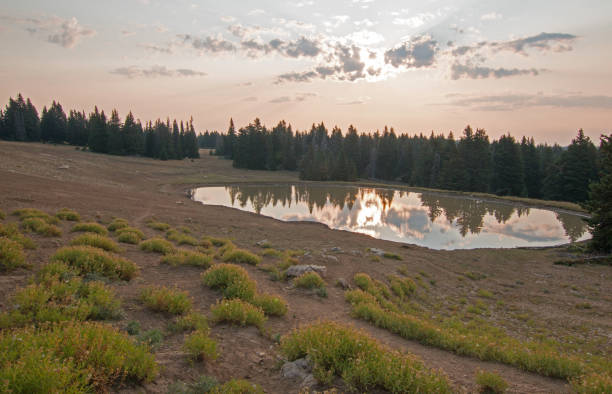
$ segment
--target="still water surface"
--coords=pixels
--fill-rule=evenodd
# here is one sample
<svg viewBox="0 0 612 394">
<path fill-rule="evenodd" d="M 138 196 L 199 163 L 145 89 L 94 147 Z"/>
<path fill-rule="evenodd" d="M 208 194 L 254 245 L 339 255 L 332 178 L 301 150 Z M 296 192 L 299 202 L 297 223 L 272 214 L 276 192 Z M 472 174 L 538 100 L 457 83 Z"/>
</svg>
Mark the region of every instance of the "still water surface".
<svg viewBox="0 0 612 394">
<path fill-rule="evenodd" d="M 314 221 L 323 223 L 332 228 L 367 234 L 376 238 L 419 245 L 437 249 L 504 248 L 527 246 L 549 246 L 591 238 L 583 219 L 579 216 L 542 209 L 519 207 L 504 203 L 486 201 L 465 197 L 423 192 L 409 192 L 390 189 L 334 186 L 284 185 L 204 187 L 193 190 L 193 199 L 208 205 L 220 205 L 252 212 L 286 221 Z"/>
</svg>

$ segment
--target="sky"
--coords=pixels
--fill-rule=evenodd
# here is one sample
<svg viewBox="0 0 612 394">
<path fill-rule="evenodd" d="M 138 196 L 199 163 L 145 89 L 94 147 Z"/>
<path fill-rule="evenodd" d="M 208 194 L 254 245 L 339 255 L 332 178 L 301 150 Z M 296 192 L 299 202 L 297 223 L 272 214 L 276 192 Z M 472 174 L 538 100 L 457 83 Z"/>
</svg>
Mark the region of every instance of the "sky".
<svg viewBox="0 0 612 394">
<path fill-rule="evenodd" d="M 612 127 L 612 0 L 567 1 L 381 0 L 198 1 L 194 0 L 24 0 L 16 1 L 0 0 L 0 100 L 6 102 L 20 92 L 40 109 L 57 99 L 65 109 L 92 111 L 95 104 L 108 112 L 115 107 L 123 118 L 130 110 L 143 121 L 167 117 L 188 120 L 192 115 L 197 130 L 226 131 L 231 116 L 239 128 L 258 118 L 270 128 L 283 118 L 296 129 L 307 130 L 315 121 L 346 130 L 351 123 L 361 132 L 373 132 L 389 125 L 398 133 L 453 133 L 458 137 L 466 125 L 485 129 L 493 140 L 508 132 L 515 136 L 533 136 L 537 142 L 568 144 L 579 128 L 596 141 Z"/>
</svg>

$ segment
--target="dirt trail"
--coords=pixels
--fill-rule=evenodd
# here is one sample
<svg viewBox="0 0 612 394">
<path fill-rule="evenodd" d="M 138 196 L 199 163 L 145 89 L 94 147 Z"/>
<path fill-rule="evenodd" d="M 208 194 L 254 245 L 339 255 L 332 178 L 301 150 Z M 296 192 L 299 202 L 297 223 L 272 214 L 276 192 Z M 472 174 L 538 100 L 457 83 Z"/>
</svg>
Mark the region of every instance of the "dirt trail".
<svg viewBox="0 0 612 394">
<path fill-rule="evenodd" d="M 603 338 L 602 347 L 611 349 L 612 315 L 612 268 L 595 266 L 562 267 L 551 264 L 558 252 L 551 250 L 467 250 L 450 252 L 408 247 L 358 234 L 331 230 L 316 224 L 288 223 L 224 207 L 204 206 L 185 198 L 185 184 L 234 182 L 238 180 L 290 182 L 295 181 L 295 174 L 235 170 L 228 162 L 207 156 L 195 161 L 164 162 L 135 158 L 118 158 L 78 151 L 68 147 L 0 142 L 0 208 L 6 213 L 18 208 L 33 207 L 52 212 L 63 207 L 75 208 L 85 219 L 106 221 L 113 217 L 126 218 L 150 237 L 159 234 L 145 226 L 145 221 L 153 216 L 174 226 L 187 225 L 198 234 L 233 238 L 238 246 L 253 250 L 257 241 L 268 239 L 276 249 L 310 249 L 313 257 L 301 260 L 327 266 L 328 298 L 322 299 L 308 292 L 289 289 L 287 283 L 270 281 L 265 273 L 252 267 L 246 267 L 261 290 L 281 295 L 290 304 L 290 311 L 284 318 L 273 318 L 266 324 L 271 333 L 283 334 L 295 327 L 321 319 L 330 319 L 356 326 L 393 348 L 417 354 L 429 367 L 444 370 L 458 392 L 475 392 L 474 374 L 477 369 L 495 370 L 510 383 L 510 393 L 562 393 L 571 391 L 565 381 L 546 378 L 504 365 L 459 356 L 410 341 L 353 318 L 341 290 L 332 286 L 338 277 L 350 281 L 357 272 L 364 272 L 380 280 L 402 268 L 414 276 L 422 273 L 437 283 L 420 289 L 432 310 L 455 303 L 460 297 L 476 303 L 478 289 L 485 288 L 506 304 L 503 308 L 490 307 L 492 318 L 511 322 L 508 328 L 515 337 L 526 338 L 537 334 L 541 327 L 549 327 L 552 333 Z M 161 377 L 144 388 L 148 392 L 165 393 L 169 384 L 179 380 L 192 381 L 202 374 L 212 374 L 221 380 L 246 377 L 263 386 L 269 393 L 296 393 L 295 383 L 281 380 L 277 367 L 279 354 L 272 340 L 261 335 L 254 329 L 221 326 L 212 327 L 212 336 L 220 342 L 220 357 L 216 362 L 192 365 L 184 358 L 181 336 L 169 336 L 157 352 L 157 357 L 163 367 Z M 127 246 L 124 255 L 141 266 L 141 276 L 129 285 L 114 285 L 124 302 L 127 318 L 115 324 L 123 328 L 130 320 L 139 320 L 145 329 L 166 327 L 168 318 L 147 312 L 135 301 L 139 290 L 144 285 L 159 284 L 181 287 L 192 295 L 196 309 L 207 313 L 220 294 L 201 286 L 199 278 L 201 271 L 193 268 L 173 268 L 159 264 L 159 255 L 146 255 L 133 246 Z M 40 267 L 58 246 L 68 243 L 72 236 L 65 223 L 62 241 L 34 237 L 40 247 L 27 256 L 35 268 Z M 26 284 L 31 272 L 23 270 L 0 276 L 0 309 L 6 308 L 8 299 L 18 286 Z M 370 261 L 365 252 L 366 247 L 380 248 L 401 255 L 403 261 Z M 320 256 L 322 249 L 339 247 L 348 253 L 335 254 L 337 262 Z M 462 276 L 467 271 L 485 272 L 487 280 L 473 282 Z M 527 327 L 513 316 L 521 313 L 534 320 L 535 328 Z M 587 302 L 591 309 L 578 309 L 575 305 Z M 58 163 L 69 163 L 70 169 L 59 169 Z M 128 386 L 126 392 L 142 390 Z"/>
</svg>

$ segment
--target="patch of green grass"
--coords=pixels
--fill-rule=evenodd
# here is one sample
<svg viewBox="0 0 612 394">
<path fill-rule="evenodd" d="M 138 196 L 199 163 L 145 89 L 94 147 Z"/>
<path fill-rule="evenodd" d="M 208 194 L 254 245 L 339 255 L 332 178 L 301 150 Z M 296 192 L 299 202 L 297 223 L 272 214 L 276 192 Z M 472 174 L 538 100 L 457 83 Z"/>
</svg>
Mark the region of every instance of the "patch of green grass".
<svg viewBox="0 0 612 394">
<path fill-rule="evenodd" d="M 195 331 L 197 330 L 209 333 L 208 319 L 203 314 L 196 312 L 191 312 L 187 314 L 182 316 L 178 316 L 169 326 L 169 331 L 174 333 L 179 332 Z"/>
<path fill-rule="evenodd" d="M 402 258 L 399 254 L 388 252 L 384 252 L 383 257 L 387 258 L 388 259 L 398 260 L 402 260 Z"/>
<path fill-rule="evenodd" d="M 262 256 L 272 257 L 279 258 L 283 257 L 284 253 L 280 251 L 272 248 L 267 248 L 262 252 Z"/>
<path fill-rule="evenodd" d="M 168 313 L 176 315 L 181 315 L 191 311 L 192 303 L 188 293 L 175 288 L 174 290 L 163 286 L 159 287 L 150 286 L 143 289 L 140 294 L 140 301 L 150 309 L 154 311 Z"/>
<path fill-rule="evenodd" d="M 572 386 L 577 393 L 584 394 L 600 394 L 604 393 L 607 394 L 612 393 L 612 367 L 608 367 L 608 371 L 604 372 L 591 372 L 571 381 Z"/>
<path fill-rule="evenodd" d="M 320 322 L 294 330 L 281 339 L 281 352 L 290 360 L 295 360 L 306 356 L 310 357 L 314 365 L 313 370 L 314 377 L 324 385 L 331 384 L 336 376 L 340 376 L 355 391 L 365 392 L 383 390 L 391 392 L 450 393 L 451 389 L 446 377 L 440 373 L 428 370 L 417 357 L 407 354 L 401 354 L 384 346 L 363 332 L 331 322 Z"/>
<path fill-rule="evenodd" d="M 160 238 L 151 238 L 140 243 L 140 249 L 147 252 L 159 253 L 164 255 L 175 252 L 176 248 L 172 243 L 164 239 Z"/>
<path fill-rule="evenodd" d="M 232 379 L 224 384 L 216 387 L 212 389 L 211 394 L 264 394 L 263 390 L 259 385 L 253 384 L 246 380 L 242 379 Z"/>
<path fill-rule="evenodd" d="M 477 292 L 478 296 L 484 298 L 492 299 L 495 298 L 493 294 L 489 291 L 485 289 L 479 289 Z"/>
<path fill-rule="evenodd" d="M 592 304 L 591 304 L 587 302 L 583 302 L 581 303 L 577 303 L 575 306 L 575 308 L 579 309 L 583 309 L 583 310 L 587 309 L 591 309 L 593 308 Z"/>
<path fill-rule="evenodd" d="M 121 316 L 121 303 L 112 290 L 101 282 L 84 282 L 80 277 L 66 275 L 70 268 L 60 263 L 52 263 L 49 269 L 40 273 L 38 277 L 39 283 L 29 285 L 16 292 L 11 303 L 15 306 L 8 312 L 0 315 L 0 328 L 19 327 L 34 323 L 39 324 L 43 322 L 56 322 L 70 320 L 78 321 L 115 319 Z"/>
<path fill-rule="evenodd" d="M 108 235 L 108 230 L 100 224 L 93 222 L 86 222 L 84 223 L 78 223 L 72 227 L 71 232 L 84 232 L 95 233 L 104 236 Z"/>
<path fill-rule="evenodd" d="M 157 221 L 150 221 L 145 225 L 148 225 L 146 226 L 155 230 L 162 231 L 167 231 L 170 227 L 170 225 L 169 224 Z"/>
<path fill-rule="evenodd" d="M 203 330 L 196 330 L 186 338 L 184 343 L 183 348 L 191 360 L 196 361 L 210 361 L 214 360 L 218 357 L 217 348 L 217 343 L 209 337 L 208 332 Z"/>
<path fill-rule="evenodd" d="M 28 249 L 36 249 L 36 245 L 34 241 L 27 237 L 22 234 L 19 230 L 17 225 L 13 223 L 7 224 L 0 224 L 0 237 L 4 237 L 14 241 L 20 244 L 23 248 Z"/>
<path fill-rule="evenodd" d="M 111 252 L 119 252 L 120 248 L 112 239 L 105 236 L 94 233 L 84 233 L 74 238 L 70 243 L 70 245 L 75 246 L 89 246 L 105 250 Z"/>
<path fill-rule="evenodd" d="M 135 335 L 140 335 L 141 325 L 139 321 L 131 321 L 127 324 L 126 328 L 126 332 L 130 335 L 134 336 Z"/>
<path fill-rule="evenodd" d="M 137 233 L 133 232 L 121 232 L 118 236 L 118 241 L 122 243 L 130 244 L 135 245 L 139 244 L 142 239 Z"/>
<path fill-rule="evenodd" d="M 4 237 L 0 237 L 0 272 L 7 272 L 11 271 L 20 267 L 27 267 L 23 250 L 23 246 L 19 243 L 8 238 Z"/>
<path fill-rule="evenodd" d="M 284 316 L 288 310 L 287 303 L 281 298 L 277 296 L 266 294 L 258 294 L 254 296 L 251 302 L 254 305 L 262 308 L 266 315 L 273 316 Z"/>
<path fill-rule="evenodd" d="M 312 289 L 322 288 L 326 285 L 324 280 L 320 276 L 320 275 L 315 272 L 307 272 L 298 277 L 294 279 L 294 285 L 299 288 Z"/>
<path fill-rule="evenodd" d="M 502 394 L 506 392 L 508 385 L 506 381 L 502 377 L 497 374 L 493 372 L 481 371 L 476 372 L 476 382 L 480 387 L 480 392 L 488 394 Z"/>
<path fill-rule="evenodd" d="M 77 222 L 81 220 L 81 218 L 79 214 L 75 211 L 67 208 L 62 208 L 55 215 L 58 219 L 68 221 L 75 221 Z"/>
<path fill-rule="evenodd" d="M 416 284 L 409 278 L 401 278 L 394 275 L 389 276 L 390 287 L 391 291 L 402 300 L 408 298 L 413 295 L 416 291 Z"/>
<path fill-rule="evenodd" d="M 112 221 L 107 227 L 108 231 L 114 232 L 120 229 L 126 228 L 129 227 L 129 222 L 125 219 L 120 218 L 116 218 L 112 220 Z"/>
<path fill-rule="evenodd" d="M 166 235 L 167 239 L 174 242 L 179 245 L 188 245 L 195 246 L 199 245 L 199 241 L 192 236 L 178 231 L 179 230 L 172 229 L 167 231 Z"/>
<path fill-rule="evenodd" d="M 204 236 L 202 241 L 207 240 L 214 246 L 217 247 L 222 247 L 228 244 L 231 244 L 231 240 L 224 238 L 219 238 Z"/>
<path fill-rule="evenodd" d="M 23 209 L 16 210 L 12 212 L 12 215 L 18 216 L 18 218 L 22 221 L 29 218 L 38 218 L 43 220 L 49 224 L 56 224 L 60 221 L 55 217 L 50 215 L 40 210 L 31 208 L 25 208 Z"/>
<path fill-rule="evenodd" d="M 181 381 L 176 382 L 170 385 L 167 392 L 169 394 L 194 394 L 211 393 L 213 389 L 219 385 L 219 384 L 215 377 L 206 375 L 202 375 L 196 382 L 187 384 Z"/>
<path fill-rule="evenodd" d="M 4 392 L 25 393 L 68 392 L 72 393 L 102 391 L 119 382 L 146 382 L 155 379 L 158 369 L 153 355 L 149 353 L 146 347 L 135 344 L 127 335 L 107 325 L 75 322 L 67 322 L 40 328 L 29 327 L 21 329 L 0 331 L 0 386 Z"/>
<path fill-rule="evenodd" d="M 463 275 L 468 278 L 475 281 L 481 280 L 487 278 L 487 275 L 484 274 L 479 272 L 472 271 L 468 271 L 463 273 Z"/>
<path fill-rule="evenodd" d="M 252 325 L 262 330 L 266 319 L 263 309 L 240 299 L 235 298 L 222 300 L 211 307 L 212 320 L 217 323 L 226 322 L 243 326 Z"/>
<path fill-rule="evenodd" d="M 239 298 L 245 300 L 252 300 L 256 293 L 256 283 L 249 278 L 248 274 L 244 268 L 235 265 L 227 264 L 216 264 L 202 274 L 202 280 L 203 284 L 209 287 L 218 289 L 222 291 L 224 297 L 229 298 Z"/>
<path fill-rule="evenodd" d="M 115 235 L 120 235 L 127 232 L 134 233 L 141 239 L 145 239 L 145 234 L 139 229 L 135 227 L 131 227 L 127 226 L 129 227 L 123 227 L 116 230 L 115 231 Z"/>
<path fill-rule="evenodd" d="M 261 257 L 254 254 L 248 251 L 240 249 L 232 249 L 223 254 L 223 261 L 227 262 L 238 263 L 242 263 L 252 265 L 258 265 L 261 261 Z"/>
<path fill-rule="evenodd" d="M 141 333 L 138 337 L 138 341 L 142 344 L 146 345 L 149 348 L 153 349 L 157 349 L 164 339 L 164 334 L 158 329 L 151 329 Z"/>
<path fill-rule="evenodd" d="M 37 233 L 37 234 L 48 237 L 58 237 L 62 235 L 62 232 L 60 228 L 54 225 L 49 223 L 43 219 L 38 217 L 30 217 L 22 220 L 22 224 L 21 224 L 25 231 Z"/>
<path fill-rule="evenodd" d="M 180 249 L 175 252 L 166 255 L 162 257 L 161 262 L 173 266 L 191 266 L 207 268 L 211 266 L 212 257 L 209 255 L 184 249 Z"/>
<path fill-rule="evenodd" d="M 73 246 L 59 249 L 50 259 L 51 262 L 63 262 L 77 270 L 81 275 L 96 274 L 111 279 L 119 279 L 129 281 L 137 274 L 138 268 L 132 261 L 117 256 L 97 248 L 86 246 Z"/>
</svg>

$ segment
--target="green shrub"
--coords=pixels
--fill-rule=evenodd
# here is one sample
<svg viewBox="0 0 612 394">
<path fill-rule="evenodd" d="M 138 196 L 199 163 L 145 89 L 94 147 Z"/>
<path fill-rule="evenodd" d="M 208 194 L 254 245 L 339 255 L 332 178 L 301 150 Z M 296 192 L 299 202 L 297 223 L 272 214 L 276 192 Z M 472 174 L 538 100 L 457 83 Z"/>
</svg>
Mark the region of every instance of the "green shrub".
<svg viewBox="0 0 612 394">
<path fill-rule="evenodd" d="M 80 216 L 76 211 L 68 209 L 69 208 L 62 208 L 55 215 L 58 219 L 68 221 L 77 221 L 77 222 L 81 220 Z"/>
<path fill-rule="evenodd" d="M 391 275 L 389 278 L 391 291 L 397 296 L 401 299 L 407 298 L 414 294 L 416 290 L 416 284 L 409 278 L 400 278 L 396 276 Z"/>
<path fill-rule="evenodd" d="M 20 267 L 27 267 L 25 260 L 25 256 L 23 252 L 23 248 L 21 244 L 5 237 L 0 237 L 0 272 L 8 272 Z"/>
<path fill-rule="evenodd" d="M 5 237 L 20 244 L 23 248 L 28 249 L 36 249 L 36 244 L 29 238 L 23 235 L 19 230 L 16 224 L 12 223 L 4 225 L 0 223 L 0 237 Z"/>
<path fill-rule="evenodd" d="M 180 249 L 175 252 L 165 255 L 161 260 L 162 263 L 171 265 L 172 266 L 183 266 L 183 265 L 207 268 L 211 266 L 212 257 L 208 255 L 199 252 L 195 252 L 188 250 Z"/>
<path fill-rule="evenodd" d="M 503 394 L 507 390 L 508 386 L 507 382 L 501 377 L 497 374 L 493 372 L 482 371 L 478 371 L 476 375 L 476 382 L 480 387 L 480 392 L 490 394 Z"/>
<path fill-rule="evenodd" d="M 216 247 L 221 247 L 232 243 L 231 242 L 229 239 L 221 238 L 217 238 L 204 236 L 203 239 L 203 241 L 207 240 L 213 245 Z"/>
<path fill-rule="evenodd" d="M 140 249 L 147 252 L 151 252 L 163 254 L 167 254 L 172 253 L 176 250 L 173 244 L 166 240 L 161 238 L 151 238 L 151 239 L 144 241 L 140 244 Z"/>
<path fill-rule="evenodd" d="M 245 250 L 239 249 L 233 249 L 226 252 L 223 256 L 223 260 L 226 262 L 239 263 L 243 263 L 253 265 L 258 265 L 261 261 L 261 257 L 254 254 Z"/>
<path fill-rule="evenodd" d="M 106 228 L 99 224 L 94 222 L 86 222 L 84 223 L 80 223 L 76 224 L 72 227 L 71 232 L 84 232 L 95 233 L 103 236 L 107 236 L 108 232 Z"/>
<path fill-rule="evenodd" d="M 62 235 L 62 232 L 60 228 L 54 225 L 50 224 L 42 218 L 36 217 L 30 217 L 22 220 L 22 226 L 24 230 L 33 232 L 43 236 L 50 237 L 58 237 Z"/>
<path fill-rule="evenodd" d="M 272 248 L 266 248 L 262 253 L 263 257 L 264 256 L 279 258 L 283 257 L 283 252 L 280 251 Z"/>
<path fill-rule="evenodd" d="M 108 231 L 114 232 L 120 229 L 126 228 L 129 226 L 129 222 L 125 219 L 120 218 L 116 218 L 112 220 L 112 221 L 107 227 Z"/>
<path fill-rule="evenodd" d="M 155 221 L 151 221 L 146 224 L 146 226 L 155 230 L 162 231 L 167 231 L 170 227 L 170 225 L 166 223 Z"/>
<path fill-rule="evenodd" d="M 172 230 L 167 231 L 166 235 L 167 239 L 176 243 L 179 245 L 186 245 L 197 246 L 199 243 L 197 239 L 189 235 L 182 233 L 174 229 L 170 229 Z"/>
<path fill-rule="evenodd" d="M 189 335 L 185 340 L 183 348 L 190 358 L 195 361 L 207 361 L 214 360 L 218 357 L 217 348 L 217 343 L 209 337 L 207 331 L 197 330 Z"/>
<path fill-rule="evenodd" d="M 214 388 L 219 384 L 215 377 L 206 375 L 202 375 L 196 382 L 187 384 L 181 381 L 176 382 L 168 386 L 167 394 L 196 394 L 211 393 Z"/>
<path fill-rule="evenodd" d="M 224 297 L 229 298 L 239 298 L 247 301 L 252 300 L 256 293 L 256 283 L 250 279 L 246 271 L 241 267 L 229 264 L 216 264 L 202 274 L 202 280 L 203 284 L 209 287 L 219 289 L 222 291 Z"/>
<path fill-rule="evenodd" d="M 464 277 L 465 276 L 470 279 L 476 281 L 484 279 L 488 276 L 484 274 L 483 273 L 471 271 L 468 271 L 464 273 Z"/>
<path fill-rule="evenodd" d="M 37 209 L 29 208 L 21 209 L 12 212 L 12 214 L 18 216 L 21 221 L 30 218 L 39 218 L 43 220 L 49 224 L 56 224 L 60 221 L 57 218 Z"/>
<path fill-rule="evenodd" d="M 81 275 L 96 274 L 111 279 L 119 279 L 128 281 L 136 275 L 138 270 L 137 266 L 132 262 L 94 247 L 86 246 L 73 246 L 59 249 L 50 259 L 51 262 L 63 262 L 77 270 Z"/>
<path fill-rule="evenodd" d="M 243 326 L 248 325 L 252 325 L 262 329 L 266 319 L 263 309 L 240 299 L 222 300 L 211 307 L 212 319 L 217 323 L 226 322 Z"/>
<path fill-rule="evenodd" d="M 139 244 L 142 238 L 136 233 L 134 232 L 121 232 L 118 236 L 118 241 L 122 243 L 132 244 L 134 245 Z"/>
<path fill-rule="evenodd" d="M 251 303 L 256 306 L 261 307 L 265 314 L 271 316 L 284 316 L 288 310 L 287 303 L 282 298 L 277 296 L 266 294 L 258 294 L 252 299 Z"/>
<path fill-rule="evenodd" d="M 397 352 L 385 347 L 363 332 L 331 322 L 321 322 L 295 330 L 281 339 L 281 351 L 290 361 L 309 356 L 314 364 L 313 373 L 316 379 L 323 384 L 330 384 L 336 376 L 341 376 L 348 385 L 356 391 L 365 392 L 383 390 L 398 393 L 450 393 L 451 389 L 445 376 L 437 372 L 430 371 L 414 356 Z"/>
<path fill-rule="evenodd" d="M 120 382 L 140 382 L 153 380 L 157 374 L 157 366 L 154 358 L 145 347 L 134 344 L 127 335 L 107 325 L 88 323 L 67 322 L 42 328 L 29 327 L 24 329 L 0 331 L 0 391 L 17 393 L 80 392 L 106 391 L 106 388 Z"/>
<path fill-rule="evenodd" d="M 325 283 L 323 279 L 315 272 L 307 272 L 298 277 L 294 279 L 294 283 L 296 287 L 308 289 L 322 288 L 325 287 Z"/>
<path fill-rule="evenodd" d="M 143 344 L 152 349 L 156 349 L 164 340 L 164 334 L 160 330 L 156 329 L 151 329 L 141 333 L 138 337 L 138 341 Z"/>
<path fill-rule="evenodd" d="M 591 372 L 584 375 L 571 381 L 572 386 L 577 393 L 584 394 L 600 394 L 604 393 L 607 394 L 612 393 L 612 370 L 610 370 L 612 367 L 608 367 L 608 371 L 604 372 Z"/>
<path fill-rule="evenodd" d="M 192 303 L 188 293 L 177 289 L 172 289 L 165 287 L 155 287 L 151 286 L 143 289 L 140 294 L 140 300 L 150 309 L 159 312 L 164 312 L 176 315 L 181 315 L 191 310 Z"/>
<path fill-rule="evenodd" d="M 174 322 L 170 324 L 169 329 L 172 332 L 182 332 L 199 330 L 208 333 L 209 329 L 208 322 L 206 317 L 200 313 L 196 312 L 191 312 L 187 314 L 182 316 L 178 316 Z"/>
<path fill-rule="evenodd" d="M 30 285 L 18 291 L 12 301 L 15 307 L 8 313 L 0 315 L 0 328 L 18 327 L 34 323 L 38 324 L 44 322 L 56 322 L 70 320 L 76 321 L 114 319 L 120 316 L 121 310 L 121 303 L 112 290 L 99 282 L 84 282 L 79 278 L 73 278 L 66 281 L 59 280 L 59 276 L 46 276 L 41 283 Z"/>
<path fill-rule="evenodd" d="M 487 298 L 491 299 L 495 297 L 494 296 L 490 291 L 483 289 L 479 289 L 477 293 L 479 297 Z"/>
<path fill-rule="evenodd" d="M 198 247 L 204 249 L 206 249 L 207 250 L 212 248 L 213 246 L 212 242 L 207 238 L 205 237 L 199 242 Z"/>
<path fill-rule="evenodd" d="M 76 237 L 71 241 L 70 245 L 75 246 L 89 246 L 105 250 L 111 252 L 116 252 L 120 251 L 119 246 L 110 238 L 94 233 L 85 233 Z"/>
<path fill-rule="evenodd" d="M 134 336 L 135 335 L 140 335 L 141 325 L 139 321 L 131 321 L 127 324 L 126 328 L 126 332 L 130 335 Z"/>
<path fill-rule="evenodd" d="M 260 386 L 251 383 L 246 380 L 240 379 L 232 379 L 224 384 L 216 387 L 212 389 L 211 394 L 264 394 L 263 390 Z"/>
<path fill-rule="evenodd" d="M 390 259 L 398 260 L 402 260 L 402 257 L 399 255 L 395 253 L 388 252 L 384 252 L 383 257 Z"/>
<path fill-rule="evenodd" d="M 145 234 L 139 229 L 134 227 L 123 227 L 116 230 L 115 229 L 115 234 L 118 235 L 123 234 L 121 233 L 129 232 L 137 234 L 140 239 L 144 239 L 145 238 Z"/>
</svg>

